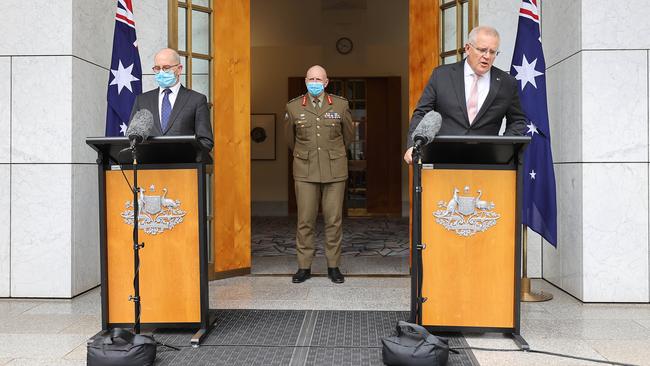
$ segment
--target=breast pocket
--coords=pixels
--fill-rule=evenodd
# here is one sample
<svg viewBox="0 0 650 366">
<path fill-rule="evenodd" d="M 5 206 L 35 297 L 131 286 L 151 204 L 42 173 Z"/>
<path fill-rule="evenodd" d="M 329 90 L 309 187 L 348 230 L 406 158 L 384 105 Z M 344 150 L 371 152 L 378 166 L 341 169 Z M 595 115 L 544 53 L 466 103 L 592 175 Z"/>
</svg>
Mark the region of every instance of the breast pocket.
<svg viewBox="0 0 650 366">
<path fill-rule="evenodd" d="M 336 140 L 343 137 L 342 136 L 341 124 L 340 120 L 330 120 L 324 124 L 327 126 L 325 127 L 329 129 L 329 136 L 330 140 Z"/>
<path fill-rule="evenodd" d="M 308 141 L 312 138 L 314 126 L 315 125 L 311 122 L 296 121 L 295 124 L 296 138 L 300 141 Z"/>
</svg>

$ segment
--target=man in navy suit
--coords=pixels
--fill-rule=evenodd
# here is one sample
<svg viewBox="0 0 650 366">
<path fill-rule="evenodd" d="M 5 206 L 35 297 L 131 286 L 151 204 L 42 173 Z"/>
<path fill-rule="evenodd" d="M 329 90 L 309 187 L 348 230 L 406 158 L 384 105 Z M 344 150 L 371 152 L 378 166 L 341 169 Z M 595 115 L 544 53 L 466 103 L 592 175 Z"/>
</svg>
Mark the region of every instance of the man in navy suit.
<svg viewBox="0 0 650 366">
<path fill-rule="evenodd" d="M 175 50 L 167 48 L 159 51 L 155 57 L 155 64 L 152 68 L 159 88 L 146 92 L 136 97 L 131 114 L 131 118 L 139 109 L 146 109 L 152 112 L 154 119 L 154 124 L 150 136 L 156 136 L 196 135 L 200 143 L 209 151 L 213 146 L 213 138 L 208 105 L 206 96 L 202 94 L 186 88 L 180 84 L 180 76 L 182 72 L 182 67 L 179 54 Z"/>
<path fill-rule="evenodd" d="M 434 70 L 412 116 L 407 141 L 407 150 L 403 158 L 410 165 L 413 142 L 411 136 L 416 127 L 427 112 L 434 110 L 442 115 L 442 124 L 438 135 L 498 135 L 504 116 L 506 120 L 505 135 L 521 135 L 525 134 L 526 118 L 520 104 L 517 81 L 509 74 L 493 66 L 494 61 L 499 52 L 500 37 L 496 29 L 486 26 L 478 26 L 470 32 L 465 49 L 466 58 L 459 62 L 438 67 Z"/>
</svg>

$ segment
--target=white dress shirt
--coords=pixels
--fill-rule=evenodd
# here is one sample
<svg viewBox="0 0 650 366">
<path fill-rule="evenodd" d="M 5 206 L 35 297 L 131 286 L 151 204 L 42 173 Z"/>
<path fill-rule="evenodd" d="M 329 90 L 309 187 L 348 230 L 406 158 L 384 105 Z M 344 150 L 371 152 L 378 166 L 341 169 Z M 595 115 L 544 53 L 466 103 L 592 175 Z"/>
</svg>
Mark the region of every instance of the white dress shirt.
<svg viewBox="0 0 650 366">
<path fill-rule="evenodd" d="M 179 91 L 181 84 L 179 81 L 178 83 L 173 86 L 169 88 L 167 88 L 171 90 L 171 92 L 169 95 L 169 99 L 172 109 L 173 109 L 175 101 Z M 159 113 L 159 117 L 161 117 L 162 113 L 161 114 L 162 103 L 164 96 L 164 92 L 163 92 L 165 88 L 159 88 L 159 96 L 158 101 Z"/>
<path fill-rule="evenodd" d="M 489 71 L 481 76 L 478 81 L 478 97 L 477 114 L 481 108 L 486 98 L 490 88 L 490 75 L 491 71 Z M 474 72 L 465 59 L 464 66 L 464 76 L 465 94 L 465 98 L 466 104 L 468 103 L 474 78 Z"/>
</svg>

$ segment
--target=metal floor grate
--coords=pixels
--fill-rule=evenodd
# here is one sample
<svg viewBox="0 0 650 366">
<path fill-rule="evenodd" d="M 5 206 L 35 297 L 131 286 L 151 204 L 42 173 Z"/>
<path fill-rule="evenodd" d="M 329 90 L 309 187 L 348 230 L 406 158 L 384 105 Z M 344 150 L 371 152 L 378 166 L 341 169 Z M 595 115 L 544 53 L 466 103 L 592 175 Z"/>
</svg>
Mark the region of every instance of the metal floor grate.
<svg viewBox="0 0 650 366">
<path fill-rule="evenodd" d="M 322 366 L 329 365 L 346 366 L 366 366 L 383 365 L 380 338 L 393 334 L 397 320 L 407 320 L 410 313 L 395 311 L 323 311 L 301 310 L 218 310 L 215 325 L 198 349 L 190 347 L 190 339 L 195 331 L 171 330 L 162 330 L 155 332 L 155 339 L 160 342 L 182 348 L 178 351 L 159 346 L 156 365 L 207 365 Z M 464 350 L 459 354 L 450 353 L 449 366 L 475 366 L 479 365 L 470 350 Z M 448 336 L 452 346 L 469 346 L 462 335 Z"/>
<path fill-rule="evenodd" d="M 319 311 L 314 329 L 311 345 L 315 346 L 338 347 L 336 346 L 355 347 L 377 347 L 381 346 L 380 338 L 392 334 L 395 328 L 396 323 L 400 320 L 407 320 L 409 316 L 409 312 L 389 311 Z"/>
<path fill-rule="evenodd" d="M 197 366 L 230 365 L 255 365 L 284 366 L 290 364 L 294 348 L 287 347 L 238 346 L 237 346 L 202 346 L 198 348 L 184 347 L 180 351 L 170 350 L 160 350 L 157 354 L 156 365 L 186 365 Z"/>
</svg>

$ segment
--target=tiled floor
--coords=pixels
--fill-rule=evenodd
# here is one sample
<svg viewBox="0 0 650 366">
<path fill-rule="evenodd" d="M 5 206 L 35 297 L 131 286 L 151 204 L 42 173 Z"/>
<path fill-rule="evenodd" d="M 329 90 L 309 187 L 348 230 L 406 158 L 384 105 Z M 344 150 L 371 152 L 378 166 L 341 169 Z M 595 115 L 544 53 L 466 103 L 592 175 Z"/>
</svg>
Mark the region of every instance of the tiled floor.
<svg viewBox="0 0 650 366">
<path fill-rule="evenodd" d="M 583 304 L 542 280 L 533 280 L 533 287 L 553 293 L 555 297 L 550 303 L 522 303 L 522 334 L 533 348 L 585 357 L 650 366 L 650 304 Z M 98 288 L 71 300 L 0 300 L 0 365 L 85 365 L 85 340 L 100 329 L 100 301 Z M 315 277 L 302 284 L 292 285 L 288 276 L 248 276 L 212 282 L 210 286 L 211 308 L 297 309 L 392 310 L 409 310 L 409 281 L 408 277 L 386 278 L 348 277 L 344 285 L 334 285 L 324 277 Z M 537 354 L 473 351 L 482 365 L 590 365 L 585 361 L 571 360 Z M 478 347 L 515 348 L 513 341 L 498 334 L 471 334 L 466 336 L 470 345 Z"/>
</svg>

